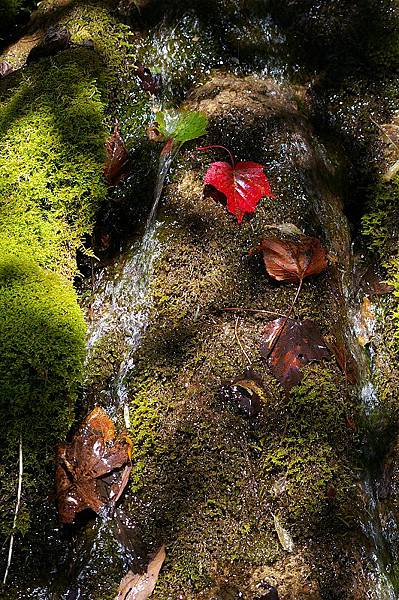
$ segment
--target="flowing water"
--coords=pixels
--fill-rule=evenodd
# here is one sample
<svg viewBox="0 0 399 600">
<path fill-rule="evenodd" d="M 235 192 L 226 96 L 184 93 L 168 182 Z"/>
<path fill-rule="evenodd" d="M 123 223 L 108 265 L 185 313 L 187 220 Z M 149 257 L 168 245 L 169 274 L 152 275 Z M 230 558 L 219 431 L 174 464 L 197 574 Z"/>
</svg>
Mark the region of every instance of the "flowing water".
<svg viewBox="0 0 399 600">
<path fill-rule="evenodd" d="M 107 390 L 103 390 L 102 402 L 112 416 L 119 419 L 123 415 L 127 426 L 129 426 L 129 396 L 128 383 L 135 364 L 135 355 L 148 322 L 151 303 L 151 279 L 154 266 L 162 248 L 158 235 L 160 224 L 156 217 L 164 183 L 172 161 L 178 150 L 167 155 L 161 154 L 152 206 L 141 241 L 135 243 L 130 249 L 119 273 L 113 278 L 104 270 L 98 278 L 94 291 L 95 300 L 92 306 L 94 318 L 91 324 L 88 345 L 88 364 L 98 344 L 116 331 L 122 336 L 125 352 L 118 371 Z M 365 506 L 365 514 L 369 515 L 369 519 L 360 524 L 371 545 L 369 559 L 374 568 L 369 576 L 370 586 L 370 598 L 377 600 L 395 600 L 397 595 L 386 574 L 386 565 L 382 557 L 386 555 L 385 541 L 382 536 L 374 488 L 368 475 L 362 483 Z M 267 43 L 272 50 L 267 61 L 262 61 L 251 69 L 260 77 L 274 77 L 277 82 L 286 79 L 289 73 L 299 72 L 300 68 L 294 64 L 289 66 L 280 58 L 285 54 L 281 50 L 286 44 L 285 38 L 269 15 L 263 18 L 257 17 L 256 26 L 261 33 L 263 43 Z M 155 34 L 151 50 L 142 52 L 144 59 L 162 70 L 166 85 L 165 97 L 173 98 L 173 82 L 170 74 L 178 60 L 179 46 L 175 47 L 168 38 L 173 32 L 163 33 L 162 29 Z M 363 367 L 360 386 L 360 400 L 367 418 L 377 407 L 378 400 L 370 375 L 370 370 Z M 99 525 L 90 551 L 97 560 L 98 549 L 115 526 L 110 523 L 110 518 L 104 518 Z M 361 332 L 360 315 L 356 310 L 351 310 L 353 337 L 359 336 Z M 126 568 L 130 567 L 136 556 L 134 550 L 124 547 L 122 542 L 121 549 Z M 64 596 L 66 600 L 80 598 L 79 575 L 75 587 Z M 187 24 L 197 30 L 200 24 L 187 15 Z M 89 555 L 85 561 L 82 574 L 92 567 Z M 240 55 L 234 68 L 239 70 Z M 246 65 L 245 72 L 252 72 Z M 118 519 L 119 526 L 124 517 Z M 373 323 L 367 325 L 372 329 Z M 129 535 L 123 538 L 130 540 Z"/>
<path fill-rule="evenodd" d="M 153 272 L 163 248 L 161 232 L 164 224 L 156 219 L 164 183 L 178 148 L 173 153 L 160 156 L 152 206 L 141 239 L 134 242 L 117 264 L 99 271 L 93 288 L 92 319 L 89 329 L 86 364 L 89 368 L 101 344 L 113 344 L 116 332 L 123 356 L 117 371 L 98 400 L 115 420 L 123 420 L 129 428 L 129 380 L 135 367 L 135 357 L 149 322 L 152 303 L 151 290 Z M 242 74 L 253 74 L 260 78 L 271 77 L 278 83 L 297 77 L 302 68 L 290 58 L 286 37 L 269 14 L 255 17 L 240 28 L 236 25 L 231 26 L 230 34 L 238 40 L 236 57 L 224 51 L 228 43 L 224 40 L 223 52 L 216 50 L 212 40 L 207 43 L 213 30 L 205 28 L 205 45 L 203 23 L 189 11 L 172 29 L 160 25 L 137 51 L 145 64 L 162 72 L 165 84 L 164 96 L 169 100 L 181 97 L 181 88 L 176 83 L 180 71 L 186 74 L 184 80 L 186 88 L 210 74 L 210 67 L 223 67 Z M 136 524 L 129 521 L 122 509 L 118 509 L 114 515 L 103 514 L 89 527 L 88 542 L 76 543 L 72 582 L 62 596 L 63 600 L 85 600 L 85 582 L 101 574 L 111 561 L 109 547 L 112 546 L 122 571 L 126 572 L 142 559 Z M 386 541 L 382 534 L 375 491 L 370 476 L 366 475 L 362 483 L 365 508 L 364 512 L 368 517 L 361 525 L 365 535 L 370 542 L 369 558 L 374 568 L 370 578 L 370 600 L 395 600 L 398 596 L 388 578 Z M 371 371 L 374 367 L 372 352 L 370 357 L 371 369 L 365 354 L 357 348 L 354 352 L 362 364 L 359 398 L 366 419 L 378 409 L 379 399 L 372 380 Z M 374 323 L 369 321 L 366 332 L 359 309 L 351 307 L 349 313 L 351 331 L 347 334 L 354 348 L 356 344 L 353 340 L 361 335 L 372 336 Z M 252 62 L 239 49 L 253 32 L 257 31 L 259 47 L 267 47 L 267 53 L 259 53 Z M 290 152 L 301 153 L 301 147 L 293 148 L 293 139 L 281 146 L 280 164 L 289 159 Z M 31 598 L 50 598 L 46 591 L 37 589 Z M 343 215 L 336 219 L 336 228 L 342 227 Z M 196 56 L 196 45 L 202 51 Z M 347 290 L 347 299 L 352 294 Z"/>
</svg>

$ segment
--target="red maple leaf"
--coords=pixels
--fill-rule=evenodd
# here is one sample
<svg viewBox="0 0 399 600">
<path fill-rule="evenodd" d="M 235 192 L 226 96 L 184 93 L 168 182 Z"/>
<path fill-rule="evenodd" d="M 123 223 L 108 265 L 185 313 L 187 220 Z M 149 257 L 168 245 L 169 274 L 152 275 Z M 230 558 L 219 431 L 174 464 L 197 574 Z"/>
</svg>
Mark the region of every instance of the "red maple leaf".
<svg viewBox="0 0 399 600">
<path fill-rule="evenodd" d="M 241 162 L 235 163 L 229 151 L 231 158 L 232 164 L 225 162 L 215 162 L 211 164 L 206 173 L 204 179 L 204 183 L 211 185 L 226 196 L 228 210 L 235 215 L 240 224 L 245 213 L 250 213 L 254 212 L 258 203 L 262 197 L 273 197 L 271 190 L 270 184 L 264 172 L 261 164 L 253 162 Z M 197 148 L 201 150 L 216 147 L 224 147 L 220 146 L 210 146 L 203 148 Z"/>
</svg>

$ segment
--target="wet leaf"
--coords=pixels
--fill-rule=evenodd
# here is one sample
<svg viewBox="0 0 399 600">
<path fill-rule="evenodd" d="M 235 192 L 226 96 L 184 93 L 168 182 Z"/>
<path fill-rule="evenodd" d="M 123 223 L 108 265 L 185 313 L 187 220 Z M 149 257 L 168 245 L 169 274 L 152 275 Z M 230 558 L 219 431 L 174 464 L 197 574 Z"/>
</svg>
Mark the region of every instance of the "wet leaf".
<svg viewBox="0 0 399 600">
<path fill-rule="evenodd" d="M 107 142 L 106 149 L 106 161 L 104 169 L 104 176 L 108 184 L 113 186 L 118 184 L 127 173 L 129 162 L 129 156 L 123 140 L 120 134 L 118 127 L 116 126 L 113 133 Z"/>
<path fill-rule="evenodd" d="M 347 350 L 345 342 L 341 336 L 339 337 L 334 337 L 331 339 L 326 340 L 328 346 L 330 350 L 335 357 L 338 365 L 347 380 L 350 384 L 354 385 L 358 382 L 359 374 L 356 362 L 351 353 Z"/>
<path fill-rule="evenodd" d="M 261 410 L 263 400 L 266 393 L 263 387 L 262 379 L 250 368 L 245 371 L 243 375 L 237 377 L 222 386 L 221 393 L 223 398 L 233 403 L 245 416 L 252 417 L 256 416 Z"/>
<path fill-rule="evenodd" d="M 155 588 L 158 577 L 166 555 L 164 544 L 158 551 L 149 563 L 146 574 L 136 574 L 130 571 L 127 574 L 122 580 L 118 589 L 118 594 L 114 600 L 147 600 L 152 594 Z"/>
<path fill-rule="evenodd" d="M 276 237 L 264 238 L 259 246 L 251 250 L 251 254 L 258 252 L 262 252 L 266 270 L 271 277 L 279 281 L 284 281 L 299 282 L 308 276 L 320 274 L 328 266 L 326 252 L 318 239 L 313 237 L 303 236 L 297 242 L 277 239 Z"/>
<path fill-rule="evenodd" d="M 281 524 L 277 516 L 273 515 L 275 529 L 280 543 L 283 549 L 289 553 L 293 552 L 294 548 L 294 543 L 292 538 L 290 534 Z"/>
<path fill-rule="evenodd" d="M 383 295 L 393 292 L 394 287 L 384 280 L 384 276 L 380 273 L 380 267 L 376 262 L 372 262 L 360 273 L 355 271 L 354 286 L 356 292 L 360 291 L 359 290 L 370 297 Z"/>
<path fill-rule="evenodd" d="M 131 442 L 123 437 L 117 437 L 113 423 L 101 408 L 97 407 L 90 413 L 72 439 L 71 443 L 60 445 L 57 450 L 56 482 L 59 516 L 62 523 L 72 523 L 77 513 L 88 508 L 98 513 L 105 507 L 114 507 L 127 483 L 131 468 L 130 461 Z"/>
<path fill-rule="evenodd" d="M 279 333 L 285 321 L 283 317 L 268 323 L 264 329 L 261 344 L 261 354 L 267 361 L 273 374 L 286 390 L 289 390 L 300 382 L 302 378 L 301 368 L 308 363 L 328 358 L 330 354 L 325 341 L 317 325 L 312 320 L 297 321 L 289 318 L 280 334 Z"/>
<path fill-rule="evenodd" d="M 195 139 L 205 134 L 208 122 L 206 115 L 202 112 L 190 111 L 185 112 L 172 110 L 158 112 L 156 116 L 156 121 L 159 127 L 159 131 L 166 139 L 170 138 L 176 142 L 183 143 L 190 140 Z"/>
<path fill-rule="evenodd" d="M 273 197 L 269 181 L 264 173 L 262 165 L 254 162 L 238 162 L 233 167 L 230 163 L 224 162 L 215 162 L 210 165 L 204 177 L 204 183 L 212 186 L 225 195 L 227 200 L 227 208 L 231 213 L 235 215 L 240 224 L 245 214 L 254 212 L 261 198 L 266 197 Z"/>
</svg>

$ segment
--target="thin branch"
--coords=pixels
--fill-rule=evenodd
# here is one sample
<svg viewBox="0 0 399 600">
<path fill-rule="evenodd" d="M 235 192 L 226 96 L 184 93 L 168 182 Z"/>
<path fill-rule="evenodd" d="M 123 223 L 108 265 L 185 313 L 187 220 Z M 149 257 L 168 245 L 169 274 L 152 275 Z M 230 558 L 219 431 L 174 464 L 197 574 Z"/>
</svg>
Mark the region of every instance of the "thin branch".
<svg viewBox="0 0 399 600">
<path fill-rule="evenodd" d="M 251 361 L 242 344 L 239 338 L 238 331 L 238 326 L 239 318 L 237 315 L 235 323 L 235 336 L 238 344 L 243 354 L 247 361 L 248 365 L 251 365 Z"/>
<path fill-rule="evenodd" d="M 22 489 L 23 465 L 22 435 L 20 436 L 19 447 L 19 475 L 18 479 L 17 500 L 15 508 L 13 524 L 13 529 L 10 540 L 7 565 L 3 579 L 3 585 L 5 585 L 7 580 L 9 569 L 11 564 L 13 548 L 14 540 L 14 533 L 16 525 L 17 519 L 18 514 L 20 506 Z"/>
<path fill-rule="evenodd" d="M 256 309 L 237 307 L 225 307 L 227 308 L 223 308 L 220 310 L 227 311 L 234 311 L 249 312 L 262 314 L 266 314 L 274 316 L 286 317 L 286 315 L 278 312 L 265 310 L 261 309 Z"/>
<path fill-rule="evenodd" d="M 370 115 L 369 114 L 370 119 L 390 142 L 398 151 L 399 149 L 399 148 L 397 144 L 378 122 L 374 120 L 374 118 Z"/>
</svg>

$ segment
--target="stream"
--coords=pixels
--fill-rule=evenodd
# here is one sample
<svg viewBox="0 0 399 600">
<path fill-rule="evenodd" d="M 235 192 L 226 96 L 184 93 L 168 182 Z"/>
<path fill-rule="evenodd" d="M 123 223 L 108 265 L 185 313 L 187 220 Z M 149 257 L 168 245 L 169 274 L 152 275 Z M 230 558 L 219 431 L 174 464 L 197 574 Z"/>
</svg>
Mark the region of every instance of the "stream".
<svg viewBox="0 0 399 600">
<path fill-rule="evenodd" d="M 239 159 L 262 162 L 277 195 L 240 229 L 222 205 L 203 195 L 201 176 L 211 160 L 221 160 L 219 155 L 197 158 L 194 142 L 180 153 L 161 155 L 155 171 L 152 199 L 143 198 L 133 176 L 130 202 L 150 206 L 136 226 L 135 235 L 116 256 L 96 264 L 91 289 L 82 303 L 89 320 L 83 405 L 100 404 L 119 427 L 138 437 L 134 447 L 138 457 L 132 484 L 113 515 L 97 515 L 64 537 L 56 525 L 51 530 L 61 549 L 46 583 L 18 589 L 15 598 L 37 600 L 107 600 L 128 569 L 143 571 L 150 555 L 161 542 L 167 545 L 166 575 L 154 600 L 223 600 L 275 598 L 260 591 L 262 585 L 276 586 L 282 600 L 394 600 L 399 598 L 392 547 L 383 524 L 375 475 L 378 470 L 369 432 L 382 409 L 375 378 L 378 370 L 372 338 L 378 328 L 379 302 L 374 299 L 367 323 L 361 313 L 361 299 L 353 290 L 353 236 L 359 236 L 358 223 L 351 222 L 341 179 L 349 160 L 337 131 L 325 124 L 341 117 L 325 100 L 331 91 L 322 80 L 325 72 L 299 51 L 298 38 L 288 26 L 289 16 L 272 2 L 233 2 L 228 2 L 218 24 L 207 12 L 207 2 L 193 10 L 176 4 L 154 13 L 134 12 L 130 26 L 135 35 L 134 59 L 163 76 L 162 105 L 205 111 L 209 118 L 209 143 L 227 144 Z M 291 293 L 265 279 L 262 266 L 247 255 L 270 224 L 286 222 L 322 239 L 337 270 L 340 290 L 325 275 L 306 285 L 297 318 L 314 317 L 326 333 L 339 328 L 359 368 L 359 380 L 347 391 L 338 367 L 329 362 L 328 383 L 323 384 L 321 372 L 310 369 L 308 379 L 315 390 L 320 377 L 320 395 L 341 393 L 337 405 L 349 406 L 358 417 L 360 432 L 344 431 L 343 420 L 324 437 L 313 423 L 303 425 L 299 413 L 314 410 L 315 418 L 326 409 L 321 397 L 308 409 L 301 403 L 294 409 L 261 363 L 257 345 L 263 323 L 258 316 L 221 314 L 224 307 L 246 306 L 285 311 Z M 218 385 L 240 373 L 245 362 L 235 341 L 239 335 L 273 400 L 253 423 L 215 398 Z M 139 88 L 132 63 L 128 88 L 115 108 L 125 139 L 135 145 L 135 131 L 153 119 L 156 100 Z M 295 551 L 288 553 L 280 547 L 269 515 L 276 511 L 295 540 Z M 324 492 L 299 479 L 306 472 L 337 489 L 337 501 L 325 500 Z M 308 463 L 290 464 L 294 437 L 305 448 Z M 147 122 L 143 123 L 131 111 L 145 96 Z M 270 491 L 278 480 L 288 487 L 278 494 Z M 270 454 L 276 439 L 282 442 L 281 453 Z M 101 360 L 105 363 L 106 377 L 96 375 Z M 296 418 L 304 429 L 288 429 Z M 118 189 L 112 200 L 118 206 Z"/>
</svg>

